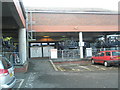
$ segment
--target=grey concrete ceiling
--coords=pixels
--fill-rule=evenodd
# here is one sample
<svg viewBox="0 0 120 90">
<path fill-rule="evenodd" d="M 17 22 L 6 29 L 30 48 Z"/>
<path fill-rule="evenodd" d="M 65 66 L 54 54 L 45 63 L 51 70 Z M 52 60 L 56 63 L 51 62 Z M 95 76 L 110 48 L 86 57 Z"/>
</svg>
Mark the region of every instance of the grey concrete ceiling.
<svg viewBox="0 0 120 90">
<path fill-rule="evenodd" d="M 11 6 L 12 8 L 12 2 L 7 3 L 9 2 L 3 2 L 2 5 L 2 28 L 3 30 L 8 29 L 17 29 L 18 27 L 17 23 L 16 22 L 12 13 Z"/>
<path fill-rule="evenodd" d="M 23 26 L 22 22 L 19 15 L 17 10 L 13 2 L 2 2 L 2 32 L 3 36 L 7 37 L 5 36 L 11 37 L 11 36 L 17 39 L 18 38 L 19 28 L 22 28 Z"/>
</svg>

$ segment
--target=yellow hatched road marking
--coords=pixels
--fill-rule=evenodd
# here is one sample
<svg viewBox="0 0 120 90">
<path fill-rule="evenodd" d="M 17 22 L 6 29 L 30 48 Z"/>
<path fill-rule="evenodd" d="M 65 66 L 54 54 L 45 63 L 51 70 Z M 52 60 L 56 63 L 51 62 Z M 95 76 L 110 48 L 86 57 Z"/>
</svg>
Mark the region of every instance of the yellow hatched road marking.
<svg viewBox="0 0 120 90">
<path fill-rule="evenodd" d="M 80 69 L 76 69 L 76 71 L 80 71 Z"/>
<path fill-rule="evenodd" d="M 78 66 L 80 67 L 90 71 L 94 71 L 90 69 L 85 66 Z"/>
<path fill-rule="evenodd" d="M 73 71 L 76 71 L 74 70 L 76 69 L 72 68 Z"/>
<path fill-rule="evenodd" d="M 99 69 L 106 70 L 105 68 L 101 68 Z"/>
<path fill-rule="evenodd" d="M 102 68 L 98 66 L 92 65 L 90 66 L 92 66 L 102 70 L 107 70 L 104 68 Z"/>
<path fill-rule="evenodd" d="M 80 71 L 80 69 L 76 69 L 72 68 L 73 71 Z"/>
<path fill-rule="evenodd" d="M 92 66 L 97 68 L 101 68 L 99 66 L 91 65 Z"/>
<path fill-rule="evenodd" d="M 56 67 L 61 71 L 67 71 L 59 66 Z"/>
</svg>

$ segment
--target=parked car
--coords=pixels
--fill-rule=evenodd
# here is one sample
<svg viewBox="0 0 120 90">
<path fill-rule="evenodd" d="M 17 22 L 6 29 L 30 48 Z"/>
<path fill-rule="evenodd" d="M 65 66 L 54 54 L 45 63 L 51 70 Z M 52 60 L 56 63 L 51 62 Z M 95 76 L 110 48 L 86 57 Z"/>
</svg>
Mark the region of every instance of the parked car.
<svg viewBox="0 0 120 90">
<path fill-rule="evenodd" d="M 0 88 L 11 88 L 15 85 L 16 81 L 16 79 L 14 75 L 14 69 L 11 63 L 4 57 L 0 56 Z"/>
<path fill-rule="evenodd" d="M 107 67 L 114 64 L 116 64 L 120 65 L 120 50 L 112 50 L 110 51 L 101 51 L 97 54 L 91 58 L 92 65 L 93 64 L 98 63 L 105 64 L 103 65 Z"/>
</svg>

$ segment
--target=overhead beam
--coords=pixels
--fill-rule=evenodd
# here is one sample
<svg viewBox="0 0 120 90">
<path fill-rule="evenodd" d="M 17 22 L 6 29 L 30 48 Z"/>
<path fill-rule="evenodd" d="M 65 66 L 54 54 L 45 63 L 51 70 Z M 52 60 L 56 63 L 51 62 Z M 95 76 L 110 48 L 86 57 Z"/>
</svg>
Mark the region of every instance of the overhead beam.
<svg viewBox="0 0 120 90">
<path fill-rule="evenodd" d="M 16 21 L 20 28 L 21 27 L 25 27 L 26 26 L 25 23 L 25 18 L 23 14 L 24 13 L 21 8 L 19 0 L 12 0 L 13 2 L 14 3 L 9 3 L 9 6 L 11 10 L 12 14 Z"/>
<path fill-rule="evenodd" d="M 86 25 L 82 26 L 69 26 L 71 25 L 65 26 L 53 26 L 49 25 L 51 26 L 43 25 L 33 25 L 32 28 L 35 32 L 117 32 L 118 30 L 118 26 L 116 25 L 112 25 L 114 26 L 110 25 L 112 26 L 84 26 Z M 30 27 L 29 25 L 29 29 L 30 31 Z"/>
</svg>

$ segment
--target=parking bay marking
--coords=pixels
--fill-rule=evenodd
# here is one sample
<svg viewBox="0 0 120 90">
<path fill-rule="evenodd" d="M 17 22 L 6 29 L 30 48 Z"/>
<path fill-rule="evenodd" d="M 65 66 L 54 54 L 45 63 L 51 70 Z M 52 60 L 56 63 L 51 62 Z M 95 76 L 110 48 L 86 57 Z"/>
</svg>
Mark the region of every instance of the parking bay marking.
<svg viewBox="0 0 120 90">
<path fill-rule="evenodd" d="M 101 70 L 106 70 L 106 68 L 101 67 L 93 65 L 89 65 L 91 66 L 89 67 L 85 66 L 79 66 L 79 67 L 89 71 L 94 71 L 94 70 L 95 68 Z M 60 67 L 64 66 L 68 66 L 66 65 L 60 65 L 56 67 L 58 68 L 56 69 L 59 69 L 61 71 L 66 71 L 66 70 Z M 78 70 L 74 69 L 74 68 L 71 69 L 74 71 L 82 71 L 80 69 Z M 94 68 L 94 69 L 90 69 L 90 67 L 95 67 Z"/>
<path fill-rule="evenodd" d="M 57 66 L 57 70 L 58 69 L 61 71 L 65 71 L 65 69 L 64 69 L 59 66 Z"/>
<path fill-rule="evenodd" d="M 58 70 L 52 60 L 49 60 L 56 72 L 57 70 L 58 72 Z"/>
<path fill-rule="evenodd" d="M 76 71 L 80 71 L 80 69 L 74 69 L 74 68 L 71 70 Z"/>
<path fill-rule="evenodd" d="M 99 66 L 91 65 L 92 66 L 102 70 L 107 70 L 104 68 L 100 68 Z"/>
<path fill-rule="evenodd" d="M 37 73 L 35 71 L 34 73 L 30 73 L 30 74 L 26 83 L 25 88 L 33 88 L 33 82 L 35 79 L 35 77 Z"/>
<path fill-rule="evenodd" d="M 87 70 L 92 71 L 94 71 L 90 69 L 85 66 L 78 66 L 80 67 Z"/>
<path fill-rule="evenodd" d="M 79 66 L 79 67 L 90 71 L 94 71 L 85 66 Z M 57 68 L 61 71 L 67 71 L 65 69 L 61 68 L 61 66 L 57 66 Z M 76 69 L 72 68 L 71 70 L 76 71 L 82 71 L 80 69 Z"/>
<path fill-rule="evenodd" d="M 16 79 L 16 82 L 20 82 L 20 83 L 17 90 L 19 90 L 19 87 L 20 89 L 24 81 L 24 79 Z"/>
</svg>

